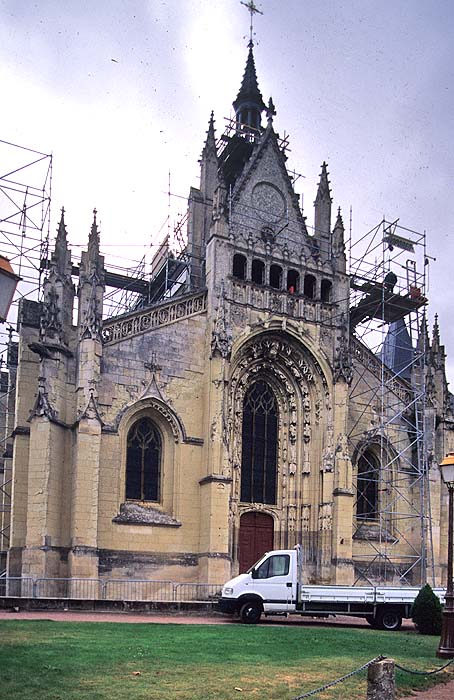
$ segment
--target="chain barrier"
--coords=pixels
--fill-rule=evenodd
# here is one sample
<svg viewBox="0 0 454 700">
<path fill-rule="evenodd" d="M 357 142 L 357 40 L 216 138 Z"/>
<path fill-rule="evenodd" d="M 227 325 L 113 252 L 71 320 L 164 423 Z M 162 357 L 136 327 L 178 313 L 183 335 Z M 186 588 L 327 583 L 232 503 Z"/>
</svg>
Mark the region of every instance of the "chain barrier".
<svg viewBox="0 0 454 700">
<path fill-rule="evenodd" d="M 315 695 L 348 679 L 364 670 L 374 663 L 387 659 L 386 655 L 379 655 L 379 656 L 369 661 L 358 668 L 343 676 L 320 687 L 293 698 L 292 700 L 301 700 Z M 406 668 L 395 662 L 395 668 L 408 673 L 416 675 L 432 675 L 442 671 L 453 663 L 454 663 L 454 657 L 441 667 L 431 671 L 420 671 Z"/>
<path fill-rule="evenodd" d="M 440 672 L 446 668 L 454 662 L 454 657 L 442 666 L 434 670 L 430 671 L 422 671 L 414 670 L 406 668 L 395 662 L 395 667 L 402 671 L 412 674 L 417 675 L 432 675 Z"/>
<path fill-rule="evenodd" d="M 372 664 L 383 660 L 388 657 L 379 654 L 379 656 L 367 662 L 358 668 L 343 676 L 320 687 L 298 696 L 291 700 L 302 700 L 323 691 L 340 683 L 368 668 Z"/>
</svg>

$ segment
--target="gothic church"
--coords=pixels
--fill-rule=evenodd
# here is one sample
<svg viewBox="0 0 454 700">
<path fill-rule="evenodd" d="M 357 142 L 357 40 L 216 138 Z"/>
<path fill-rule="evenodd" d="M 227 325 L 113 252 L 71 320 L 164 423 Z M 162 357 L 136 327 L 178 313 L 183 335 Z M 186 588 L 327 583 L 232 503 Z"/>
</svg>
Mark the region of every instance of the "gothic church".
<svg viewBox="0 0 454 700">
<path fill-rule="evenodd" d="M 418 342 L 427 345 L 422 373 L 429 392 L 424 420 L 428 442 L 421 474 L 413 447 L 418 426 L 405 407 L 412 404 L 414 372 L 404 376 L 391 359 L 375 355 L 355 332 L 356 322 L 368 314 L 367 301 L 353 311 L 341 212 L 333 216 L 327 166 L 323 162 L 310 228 L 286 165 L 285 145 L 273 126 L 276 114 L 271 98 L 266 106 L 258 85 L 252 44 L 241 85 L 234 103 L 235 126 L 217 142 L 212 114 L 201 158 L 200 185 L 190 190 L 185 260 L 167 260 L 180 281 L 151 303 L 146 299 L 129 312 L 103 321 L 103 297 L 108 280 L 95 216 L 78 272 L 77 323 L 72 324 L 75 299 L 74 272 L 62 213 L 41 302 L 23 300 L 20 308 L 18 349 L 10 354 L 9 381 L 16 385 L 12 445 L 4 458 L 12 461 L 13 479 L 8 576 L 139 579 L 221 583 L 251 565 L 265 550 L 303 545 L 306 581 L 350 584 L 359 579 L 416 582 L 421 572 L 421 521 L 431 525 L 431 564 L 437 581 L 443 580 L 446 540 L 446 496 L 436 464 L 454 446 L 451 408 L 437 323 L 430 338 L 423 322 Z M 421 505 L 420 479 L 430 482 L 430 509 L 413 518 Z M 373 398 L 377 395 L 397 419 L 377 422 Z M 406 294 L 412 312 L 426 301 Z M 392 280 L 383 285 L 391 292 Z"/>
</svg>

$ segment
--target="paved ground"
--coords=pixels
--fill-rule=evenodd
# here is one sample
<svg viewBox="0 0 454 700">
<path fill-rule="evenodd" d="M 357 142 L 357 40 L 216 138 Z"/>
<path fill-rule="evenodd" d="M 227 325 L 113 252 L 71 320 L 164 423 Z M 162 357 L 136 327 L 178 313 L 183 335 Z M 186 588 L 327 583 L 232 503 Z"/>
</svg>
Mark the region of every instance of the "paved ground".
<svg viewBox="0 0 454 700">
<path fill-rule="evenodd" d="M 91 622 L 139 623 L 178 624 L 215 624 L 219 625 L 232 624 L 241 624 L 240 622 L 216 613 L 203 613 L 197 614 L 189 613 L 171 614 L 151 613 L 145 614 L 88 612 L 66 611 L 62 612 L 52 611 L 20 611 L 16 612 L 6 611 L 0 611 L 0 620 L 10 619 L 23 620 L 40 620 Z M 328 621 L 316 619 L 294 617 L 284 618 L 277 617 L 265 618 L 261 624 L 274 625 L 319 626 L 328 626 L 356 628 L 367 626 L 366 621 L 339 616 Z M 427 691 L 421 692 L 414 692 L 410 697 L 414 700 L 454 700 L 454 679 Z M 402 626 L 402 630 L 414 630 L 413 624 L 405 620 Z M 454 674 L 454 662 L 451 667 Z M 438 665 L 443 665 L 440 659 Z"/>
</svg>

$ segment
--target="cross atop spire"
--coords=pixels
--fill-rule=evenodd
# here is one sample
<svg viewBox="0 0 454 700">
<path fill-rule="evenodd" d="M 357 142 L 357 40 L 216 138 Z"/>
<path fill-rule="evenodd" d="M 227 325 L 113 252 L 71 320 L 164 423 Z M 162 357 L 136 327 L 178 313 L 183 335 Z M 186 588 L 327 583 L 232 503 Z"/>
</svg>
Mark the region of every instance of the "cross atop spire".
<svg viewBox="0 0 454 700">
<path fill-rule="evenodd" d="M 247 8 L 250 14 L 250 37 L 248 47 L 251 48 L 254 46 L 253 37 L 253 18 L 254 14 L 263 14 L 263 12 L 258 9 L 255 4 L 253 0 L 249 0 L 249 2 L 244 2 L 246 1 L 241 0 L 241 4 Z"/>
</svg>

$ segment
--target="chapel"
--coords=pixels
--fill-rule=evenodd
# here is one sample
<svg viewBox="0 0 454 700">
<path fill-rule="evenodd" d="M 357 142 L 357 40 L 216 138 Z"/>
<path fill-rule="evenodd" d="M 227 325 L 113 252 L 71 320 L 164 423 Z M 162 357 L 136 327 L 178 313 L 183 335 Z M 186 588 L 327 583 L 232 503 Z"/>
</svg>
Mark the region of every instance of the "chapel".
<svg viewBox="0 0 454 700">
<path fill-rule="evenodd" d="M 267 550 L 302 545 L 305 581 L 332 584 L 377 581 L 418 584 L 422 579 L 442 583 L 445 575 L 447 493 L 439 478 L 438 461 L 454 447 L 452 405 L 445 374 L 445 356 L 437 321 L 429 334 L 426 317 L 427 299 L 413 272 L 402 280 L 392 263 L 399 248 L 411 259 L 412 235 L 401 235 L 395 226 L 383 225 L 382 236 L 387 242 L 385 265 L 364 278 L 347 269 L 346 235 L 340 207 L 334 210 L 327 163 L 322 163 L 313 212 L 304 213 L 295 175 L 287 169 L 287 140 L 277 132 L 275 105 L 261 95 L 251 41 L 239 90 L 233 102 L 234 116 L 224 134 L 216 135 L 214 115 L 210 118 L 200 161 L 200 183 L 189 190 L 187 236 L 183 254 L 157 257 L 150 279 L 137 285 L 137 301 L 126 313 L 105 319 L 103 300 L 112 276 L 105 267 L 96 211 L 79 267 L 72 262 L 63 210 L 40 301 L 21 300 L 18 322 L 19 342 L 9 348 L 9 383 L 15 387 L 11 436 L 5 456 L 13 473 L 7 575 L 70 579 L 141 579 L 218 584 L 247 569 Z M 379 353 L 372 349 L 361 329 L 372 319 L 387 335 Z"/>
</svg>

